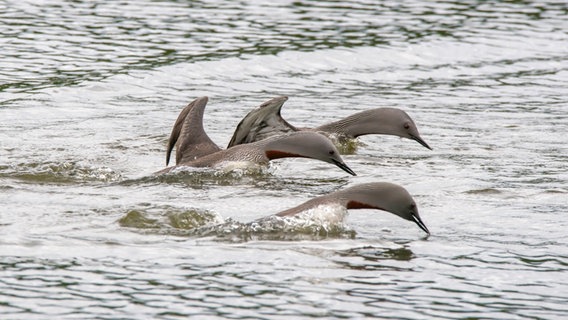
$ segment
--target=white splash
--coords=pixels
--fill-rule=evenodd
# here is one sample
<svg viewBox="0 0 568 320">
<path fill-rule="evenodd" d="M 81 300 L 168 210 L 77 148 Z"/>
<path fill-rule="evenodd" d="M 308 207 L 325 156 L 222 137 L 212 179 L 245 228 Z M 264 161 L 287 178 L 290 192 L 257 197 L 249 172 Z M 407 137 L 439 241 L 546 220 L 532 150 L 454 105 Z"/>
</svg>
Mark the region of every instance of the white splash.
<svg viewBox="0 0 568 320">
<path fill-rule="evenodd" d="M 223 172 L 237 171 L 260 170 L 265 167 L 254 162 L 250 161 L 224 161 L 215 166 L 215 169 L 217 169 Z"/>
<path fill-rule="evenodd" d="M 347 215 L 347 209 L 339 204 L 325 204 L 302 212 L 296 215 L 288 217 L 271 216 L 254 221 L 248 225 L 250 232 L 259 233 L 282 232 L 292 234 L 313 234 L 318 235 L 340 234 L 348 230 L 344 222 Z"/>
<path fill-rule="evenodd" d="M 309 209 L 291 217 L 285 217 L 295 224 L 299 226 L 320 225 L 324 226 L 328 225 L 335 226 L 343 226 L 344 220 L 348 213 L 347 209 L 345 207 L 335 203 L 330 204 L 320 205 L 314 208 Z"/>
</svg>

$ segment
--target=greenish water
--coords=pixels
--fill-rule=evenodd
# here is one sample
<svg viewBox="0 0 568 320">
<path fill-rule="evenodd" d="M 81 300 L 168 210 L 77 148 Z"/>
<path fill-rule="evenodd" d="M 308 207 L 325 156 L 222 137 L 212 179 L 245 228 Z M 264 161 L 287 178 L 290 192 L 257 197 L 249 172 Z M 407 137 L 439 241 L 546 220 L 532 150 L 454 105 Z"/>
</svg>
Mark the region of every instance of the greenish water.
<svg viewBox="0 0 568 320">
<path fill-rule="evenodd" d="M 568 5 L 561 1 L 378 2 L 148 1 L 7 1 L 0 3 L 2 46 L 0 69 L 0 313 L 1 319 L 170 319 L 186 317 L 252 319 L 309 318 L 458 319 L 563 319 L 568 312 L 568 146 L 564 135 L 568 132 Z M 411 115 L 433 152 L 414 142 L 389 136 L 364 136 L 356 152 L 343 158 L 359 176 L 353 177 L 328 164 L 305 159 L 283 159 L 258 172 L 214 172 L 199 170 L 155 178 L 150 174 L 164 167 L 166 142 L 179 110 L 195 97 L 207 95 L 210 99 L 205 114 L 205 129 L 215 142 L 225 147 L 240 119 L 252 108 L 277 95 L 288 95 L 282 115 L 297 127 L 311 127 L 380 105 L 401 108 Z M 413 196 L 432 235 L 428 237 L 413 224 L 381 211 L 353 210 L 343 225 L 312 224 L 300 226 L 254 225 L 249 222 L 340 188 L 372 181 L 391 181 L 405 186 Z"/>
</svg>

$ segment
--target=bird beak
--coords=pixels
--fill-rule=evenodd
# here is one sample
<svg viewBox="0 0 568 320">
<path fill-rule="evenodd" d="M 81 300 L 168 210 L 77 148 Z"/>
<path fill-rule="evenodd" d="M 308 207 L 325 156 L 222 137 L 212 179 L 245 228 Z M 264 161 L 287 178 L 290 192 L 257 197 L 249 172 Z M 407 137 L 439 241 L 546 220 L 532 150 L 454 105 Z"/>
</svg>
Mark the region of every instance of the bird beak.
<svg viewBox="0 0 568 320">
<path fill-rule="evenodd" d="M 335 159 L 332 159 L 332 162 L 337 166 L 348 173 L 354 176 L 356 176 L 356 173 L 351 169 L 343 162 L 341 162 Z"/>
<path fill-rule="evenodd" d="M 410 135 L 411 139 L 416 141 L 422 145 L 423 146 L 431 150 L 433 150 L 420 136 Z"/>
<path fill-rule="evenodd" d="M 430 235 L 430 233 L 428 229 L 424 223 L 417 214 L 412 214 L 412 217 L 415 223 L 424 231 L 429 235 Z"/>
</svg>

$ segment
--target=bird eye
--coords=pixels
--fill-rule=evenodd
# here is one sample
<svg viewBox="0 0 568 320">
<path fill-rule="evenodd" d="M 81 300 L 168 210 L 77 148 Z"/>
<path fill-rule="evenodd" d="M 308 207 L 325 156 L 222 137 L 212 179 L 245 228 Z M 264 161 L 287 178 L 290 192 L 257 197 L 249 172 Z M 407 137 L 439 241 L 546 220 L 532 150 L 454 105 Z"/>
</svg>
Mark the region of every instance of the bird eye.
<svg viewBox="0 0 568 320">
<path fill-rule="evenodd" d="M 329 150 L 329 155 L 334 155 L 335 153 L 335 151 L 331 150 L 330 152 Z"/>
<path fill-rule="evenodd" d="M 404 127 L 405 129 L 409 129 L 410 127 L 409 123 L 404 123 Z"/>
</svg>

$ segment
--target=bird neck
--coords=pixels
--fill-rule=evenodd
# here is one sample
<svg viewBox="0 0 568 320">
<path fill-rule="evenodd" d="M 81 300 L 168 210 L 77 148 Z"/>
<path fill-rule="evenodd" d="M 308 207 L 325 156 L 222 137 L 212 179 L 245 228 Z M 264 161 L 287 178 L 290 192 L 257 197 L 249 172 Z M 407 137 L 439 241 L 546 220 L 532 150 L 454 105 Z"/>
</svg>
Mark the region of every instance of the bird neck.
<svg viewBox="0 0 568 320">
<path fill-rule="evenodd" d="M 300 146 L 295 142 L 293 137 L 289 136 L 282 137 L 272 138 L 267 139 L 263 149 L 267 158 L 270 160 L 282 158 L 293 157 L 305 157 L 300 149 Z"/>
<path fill-rule="evenodd" d="M 388 124 L 376 109 L 361 112 L 354 114 L 340 120 L 329 123 L 316 128 L 314 130 L 322 131 L 334 134 L 346 136 L 350 138 L 355 138 L 362 135 L 371 134 L 384 134 L 389 133 Z"/>
</svg>

